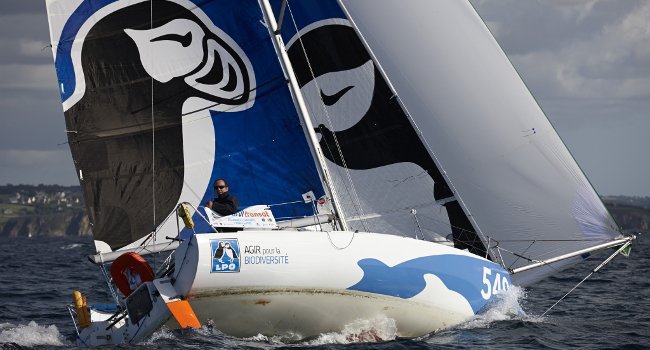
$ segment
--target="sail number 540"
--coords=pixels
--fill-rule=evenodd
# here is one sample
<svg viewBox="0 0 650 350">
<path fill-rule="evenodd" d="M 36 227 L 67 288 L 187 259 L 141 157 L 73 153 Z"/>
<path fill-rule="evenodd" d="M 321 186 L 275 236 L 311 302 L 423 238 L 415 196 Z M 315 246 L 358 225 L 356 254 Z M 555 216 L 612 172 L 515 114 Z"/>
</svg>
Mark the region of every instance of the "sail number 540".
<svg viewBox="0 0 650 350">
<path fill-rule="evenodd" d="M 495 295 L 502 291 L 508 290 L 509 286 L 509 283 L 506 277 L 497 272 L 493 279 L 490 278 L 492 274 L 492 270 L 487 267 L 483 267 L 483 275 L 482 279 L 485 287 L 481 291 L 481 295 L 485 300 L 489 299 L 493 295 Z"/>
</svg>

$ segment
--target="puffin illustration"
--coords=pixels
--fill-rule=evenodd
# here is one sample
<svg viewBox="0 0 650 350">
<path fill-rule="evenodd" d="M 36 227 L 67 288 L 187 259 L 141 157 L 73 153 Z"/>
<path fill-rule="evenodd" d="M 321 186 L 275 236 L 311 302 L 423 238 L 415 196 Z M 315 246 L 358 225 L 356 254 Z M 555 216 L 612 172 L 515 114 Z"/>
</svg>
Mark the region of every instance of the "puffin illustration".
<svg viewBox="0 0 650 350">
<path fill-rule="evenodd" d="M 110 4 L 117 9 L 98 20 L 82 38 L 76 37 L 76 41 L 83 40 L 80 57 L 81 69 L 75 66 L 75 73 L 85 88 L 76 102 L 65 111 L 70 146 L 86 197 L 95 239 L 107 241 L 114 249 L 135 241 L 157 227 L 175 207 L 187 182 L 185 164 L 182 118 L 186 115 L 203 110 L 211 124 L 209 110 L 226 112 L 247 109 L 254 97 L 254 76 L 248 60 L 233 40 L 215 27 L 204 13 L 191 2 L 183 0 L 169 1 L 158 0 L 152 2 L 121 2 Z"/>
<path fill-rule="evenodd" d="M 215 252 L 213 257 L 216 259 L 221 260 L 223 257 L 225 253 L 225 247 L 226 243 L 224 242 L 219 242 L 219 246 Z"/>
<path fill-rule="evenodd" d="M 448 199 L 454 195 L 425 147 L 378 69 L 352 27 L 339 21 L 316 26 L 300 36 L 300 40 L 294 40 L 288 51 L 301 88 L 311 106 L 310 113 L 315 119 L 326 120 L 321 108 L 313 107 L 325 103 L 330 117 L 335 116 L 336 130 L 331 130 L 322 123 L 314 130 L 321 135 L 320 145 L 326 157 L 339 166 L 357 170 L 365 170 L 403 162 L 413 163 L 425 170 L 434 182 L 434 200 Z M 444 203 L 450 221 L 455 247 L 485 256 L 485 249 L 469 220 L 456 200 Z M 345 163 L 336 149 L 338 144 L 344 157 Z M 309 58 L 310 62 L 306 62 L 305 55 Z"/>
<path fill-rule="evenodd" d="M 238 257 L 238 256 L 233 248 L 229 242 L 226 242 L 225 245 L 224 252 L 227 257 L 228 255 L 229 260 L 231 261 L 239 258 Z"/>
</svg>

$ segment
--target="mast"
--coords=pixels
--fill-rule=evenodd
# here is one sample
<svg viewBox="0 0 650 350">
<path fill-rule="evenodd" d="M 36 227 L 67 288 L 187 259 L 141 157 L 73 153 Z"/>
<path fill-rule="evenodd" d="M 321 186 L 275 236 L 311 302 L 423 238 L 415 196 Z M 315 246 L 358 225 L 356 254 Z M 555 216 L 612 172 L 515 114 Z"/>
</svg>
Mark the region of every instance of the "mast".
<svg viewBox="0 0 650 350">
<path fill-rule="evenodd" d="M 305 126 L 308 136 L 307 140 L 311 147 L 316 157 L 316 164 L 322 177 L 323 182 L 325 189 L 330 195 L 334 211 L 342 230 L 349 230 L 345 219 L 344 214 L 339 205 L 339 200 L 328 169 L 326 163 L 324 155 L 320 146 L 297 80 L 291 63 L 289 59 L 274 16 L 270 3 L 266 0 L 258 0 L 270 35 L 280 62 L 289 81 L 289 87 L 291 92 L 298 107 L 298 113 Z"/>
</svg>

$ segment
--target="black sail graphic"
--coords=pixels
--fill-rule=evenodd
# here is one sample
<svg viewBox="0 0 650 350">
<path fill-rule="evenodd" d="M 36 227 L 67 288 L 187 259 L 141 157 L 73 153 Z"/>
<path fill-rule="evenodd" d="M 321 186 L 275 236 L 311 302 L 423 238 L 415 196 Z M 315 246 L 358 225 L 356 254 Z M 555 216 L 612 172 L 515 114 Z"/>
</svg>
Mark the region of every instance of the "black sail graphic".
<svg viewBox="0 0 650 350">
<path fill-rule="evenodd" d="M 354 170 L 367 170 L 400 163 L 413 163 L 424 169 L 434 183 L 432 198 L 436 200 L 453 199 L 441 202 L 447 213 L 455 246 L 482 256 L 486 255 L 484 247 L 458 202 L 452 198 L 453 194 L 431 156 L 425 147 L 378 69 L 374 66 L 368 53 L 350 25 L 326 23 L 301 34 L 289 47 L 288 53 L 302 88 L 316 80 L 322 79 L 322 85 L 327 85 L 333 72 L 343 72 L 364 69 L 366 74 L 370 74 L 369 80 L 374 81 L 374 86 L 361 87 L 362 81 L 342 84 L 328 92 L 319 87 L 311 103 L 332 106 L 356 89 L 366 89 L 370 100 L 368 108 L 362 110 L 353 122 L 348 121 L 341 130 L 330 130 L 327 125 L 321 123 L 316 130 L 321 136 L 320 145 L 328 159 L 339 166 Z M 318 107 L 312 108 L 318 115 Z"/>
<path fill-rule="evenodd" d="M 65 112 L 70 147 L 83 188 L 95 239 L 106 242 L 114 249 L 124 246 L 146 235 L 159 225 L 168 213 L 174 209 L 182 190 L 185 172 L 182 128 L 183 104 L 190 97 L 200 98 L 216 105 L 238 105 L 248 100 L 251 88 L 244 64 L 228 44 L 212 32 L 201 19 L 185 7 L 166 1 L 155 1 L 153 5 L 148 1 L 118 9 L 97 21 L 83 38 L 78 37 L 74 40 L 81 40 L 81 67 L 75 74 L 83 74 L 85 89 L 81 98 Z M 156 68 L 146 67 L 144 63 L 166 59 L 165 55 L 145 57 L 146 49 L 140 48 L 135 32 L 151 30 L 167 31 L 166 25 L 177 30 L 155 36 L 143 44 L 159 44 L 164 40 L 185 49 L 194 41 L 200 50 L 194 53 L 197 66 L 190 71 L 168 76 L 152 75 Z M 201 88 L 222 82 L 222 91 L 235 91 L 237 84 L 242 92 L 233 97 L 220 97 Z M 210 52 L 210 45 L 217 45 L 231 57 L 224 75 L 218 56 Z M 201 71 L 210 59 L 217 69 L 189 85 L 187 78 Z M 235 80 L 235 70 L 244 76 Z M 154 207 L 157 214 L 154 221 Z"/>
</svg>

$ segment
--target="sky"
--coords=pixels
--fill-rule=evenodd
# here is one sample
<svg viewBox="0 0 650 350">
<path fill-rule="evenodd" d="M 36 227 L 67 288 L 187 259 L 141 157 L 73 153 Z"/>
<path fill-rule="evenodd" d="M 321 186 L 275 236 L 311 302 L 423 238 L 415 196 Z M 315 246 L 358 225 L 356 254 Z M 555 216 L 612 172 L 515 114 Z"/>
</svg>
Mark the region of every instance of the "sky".
<svg viewBox="0 0 650 350">
<path fill-rule="evenodd" d="M 471 0 L 473 4 L 500 44 L 598 193 L 604 195 L 650 196 L 650 66 L 650 0 Z M 79 185 L 66 141 L 65 125 L 52 58 L 44 0 L 0 0 L 0 44 L 4 48 L 0 53 L 0 184 L 46 184 Z"/>
</svg>

